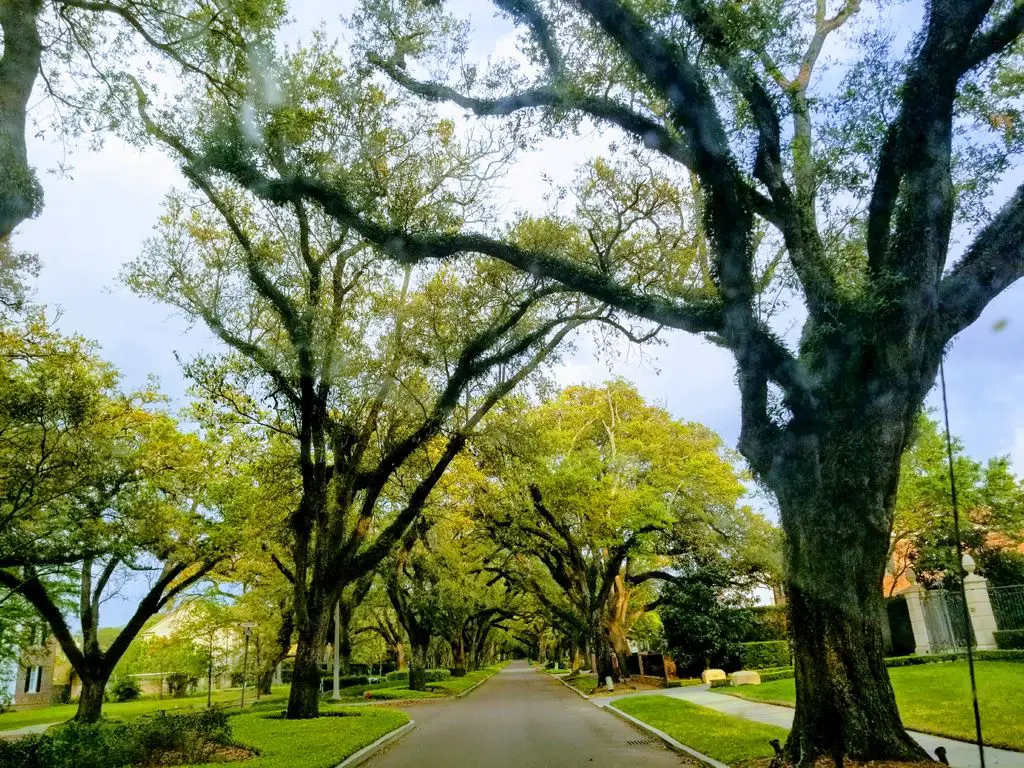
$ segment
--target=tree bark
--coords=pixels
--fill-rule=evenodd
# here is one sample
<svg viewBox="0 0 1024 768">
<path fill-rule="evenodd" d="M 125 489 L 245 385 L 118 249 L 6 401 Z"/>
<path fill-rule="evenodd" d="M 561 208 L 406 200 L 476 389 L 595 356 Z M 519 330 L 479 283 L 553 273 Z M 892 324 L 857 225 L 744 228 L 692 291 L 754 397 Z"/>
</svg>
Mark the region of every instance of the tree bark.
<svg viewBox="0 0 1024 768">
<path fill-rule="evenodd" d="M 409 666 L 409 690 L 426 691 L 426 680 L 427 654 L 429 641 L 423 643 L 422 639 L 416 639 L 410 638 L 411 654 Z"/>
<path fill-rule="evenodd" d="M 450 642 L 453 656 L 452 675 L 455 677 L 462 677 L 466 675 L 468 667 L 467 660 L 467 655 L 462 630 L 455 633 Z"/>
<path fill-rule="evenodd" d="M 314 596 L 308 603 L 306 621 L 298 625 L 298 640 L 293 675 L 286 716 L 290 719 L 304 719 L 318 717 L 321 683 L 320 662 L 324 651 L 330 616 L 330 612 L 322 596 Z"/>
<path fill-rule="evenodd" d="M 82 687 L 77 710 L 74 720 L 84 723 L 96 723 L 101 717 L 104 700 L 105 688 L 110 676 L 111 669 L 84 669 L 79 671 Z"/>
<path fill-rule="evenodd" d="M 930 756 L 904 731 L 884 661 L 882 584 L 888 551 L 894 500 L 904 436 L 898 424 L 890 422 L 888 427 L 875 429 L 868 425 L 813 441 L 816 472 L 800 466 L 792 457 L 784 475 L 791 481 L 776 489 L 788 548 L 786 584 L 795 657 L 796 711 L 786 750 L 789 761 L 807 766 L 820 757 L 872 760 L 927 760 Z"/>
</svg>

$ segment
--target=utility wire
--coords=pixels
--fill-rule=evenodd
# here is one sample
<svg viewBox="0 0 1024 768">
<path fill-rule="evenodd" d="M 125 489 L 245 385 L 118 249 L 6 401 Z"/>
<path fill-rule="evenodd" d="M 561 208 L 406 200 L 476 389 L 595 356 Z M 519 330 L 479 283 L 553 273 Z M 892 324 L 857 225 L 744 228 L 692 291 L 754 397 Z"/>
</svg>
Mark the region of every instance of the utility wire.
<svg viewBox="0 0 1024 768">
<path fill-rule="evenodd" d="M 961 534 L 958 501 L 954 470 L 954 459 L 950 429 L 949 414 L 943 361 L 941 359 L 939 368 L 945 428 L 945 432 L 950 483 L 952 509 L 957 561 L 957 567 L 960 573 L 960 588 L 962 596 L 961 602 L 964 625 L 967 631 L 967 656 L 971 687 L 976 738 L 979 754 L 980 768 L 986 768 L 986 764 L 982 738 L 982 726 L 977 691 L 973 649 L 973 631 L 967 601 L 965 570 L 962 565 L 964 555 Z"/>
</svg>

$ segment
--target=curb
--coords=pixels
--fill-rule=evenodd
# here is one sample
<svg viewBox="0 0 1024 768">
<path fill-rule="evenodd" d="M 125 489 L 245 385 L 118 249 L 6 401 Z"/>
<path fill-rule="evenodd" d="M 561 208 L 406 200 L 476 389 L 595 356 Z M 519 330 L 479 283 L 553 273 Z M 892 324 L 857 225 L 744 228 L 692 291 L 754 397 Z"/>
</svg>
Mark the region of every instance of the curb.
<svg viewBox="0 0 1024 768">
<path fill-rule="evenodd" d="M 611 712 L 616 716 L 632 724 L 642 730 L 657 737 L 667 746 L 674 751 L 684 753 L 706 765 L 712 768 L 729 768 L 731 767 L 683 744 L 662 731 L 616 708 L 613 704 L 610 703 L 600 708 Z"/>
<path fill-rule="evenodd" d="M 475 690 L 480 686 L 495 676 L 498 672 L 495 672 L 479 681 L 473 685 L 469 688 L 456 695 L 455 699 L 456 698 L 462 698 L 466 696 Z"/>
<path fill-rule="evenodd" d="M 559 678 L 559 682 L 585 700 L 590 701 L 592 697 L 585 694 L 583 692 Z"/>
<path fill-rule="evenodd" d="M 415 721 L 411 720 L 405 724 L 381 737 L 369 745 L 357 751 L 338 764 L 335 768 L 349 768 L 363 763 L 372 757 L 385 746 L 403 737 L 415 727 Z"/>
</svg>

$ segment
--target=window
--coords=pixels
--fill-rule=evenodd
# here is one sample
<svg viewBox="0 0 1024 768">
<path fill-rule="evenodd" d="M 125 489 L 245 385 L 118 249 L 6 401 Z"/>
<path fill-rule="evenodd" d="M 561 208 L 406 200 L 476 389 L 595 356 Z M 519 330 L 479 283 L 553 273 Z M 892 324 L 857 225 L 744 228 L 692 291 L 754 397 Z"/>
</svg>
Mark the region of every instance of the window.
<svg viewBox="0 0 1024 768">
<path fill-rule="evenodd" d="M 42 667 L 37 665 L 26 668 L 26 672 L 24 688 L 24 693 L 39 693 L 41 690 Z"/>
</svg>

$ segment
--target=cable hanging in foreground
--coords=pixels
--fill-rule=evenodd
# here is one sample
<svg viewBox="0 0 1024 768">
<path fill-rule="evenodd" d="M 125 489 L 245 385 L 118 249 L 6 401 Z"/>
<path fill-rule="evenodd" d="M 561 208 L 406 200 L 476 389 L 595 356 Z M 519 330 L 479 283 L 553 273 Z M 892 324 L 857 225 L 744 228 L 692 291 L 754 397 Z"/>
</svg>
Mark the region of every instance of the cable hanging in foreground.
<svg viewBox="0 0 1024 768">
<path fill-rule="evenodd" d="M 953 522 L 956 551 L 956 561 L 960 576 L 961 605 L 965 624 L 968 634 L 966 643 L 976 737 L 981 768 L 986 768 L 981 719 L 977 691 L 973 649 L 974 635 L 967 602 L 965 571 L 963 564 L 964 554 L 961 533 L 957 491 L 954 470 L 954 462 L 945 376 L 944 371 L 944 361 L 940 359 L 939 369 L 944 420 Z"/>
</svg>

